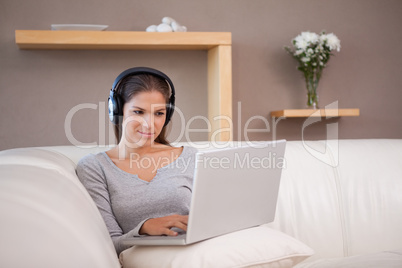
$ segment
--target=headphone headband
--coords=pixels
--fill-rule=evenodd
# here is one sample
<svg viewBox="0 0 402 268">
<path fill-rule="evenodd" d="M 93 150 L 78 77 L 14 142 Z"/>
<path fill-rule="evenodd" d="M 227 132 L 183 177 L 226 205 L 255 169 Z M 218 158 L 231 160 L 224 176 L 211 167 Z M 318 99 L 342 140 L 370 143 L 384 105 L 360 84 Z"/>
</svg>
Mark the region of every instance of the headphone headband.
<svg viewBox="0 0 402 268">
<path fill-rule="evenodd" d="M 160 71 L 152 68 L 146 67 L 135 67 L 126 70 L 119 74 L 115 80 L 112 86 L 109 97 L 108 101 L 109 107 L 109 117 L 112 122 L 117 125 L 118 123 L 118 117 L 123 115 L 123 107 L 121 107 L 121 101 L 120 97 L 118 93 L 116 93 L 116 88 L 123 79 L 127 77 L 132 75 L 149 74 L 160 78 L 166 81 L 171 90 L 169 99 L 169 103 L 166 109 L 166 120 L 164 126 L 168 124 L 173 114 L 175 106 L 175 91 L 173 83 L 167 75 Z"/>
<path fill-rule="evenodd" d="M 112 90 L 115 90 L 117 85 L 119 84 L 119 82 L 128 76 L 132 75 L 149 74 L 156 76 L 167 81 L 171 89 L 171 94 L 174 95 L 174 88 L 173 84 L 171 80 L 167 75 L 160 71 L 152 68 L 146 67 L 135 67 L 126 70 L 119 74 L 119 75 L 115 80 L 112 87 Z"/>
</svg>

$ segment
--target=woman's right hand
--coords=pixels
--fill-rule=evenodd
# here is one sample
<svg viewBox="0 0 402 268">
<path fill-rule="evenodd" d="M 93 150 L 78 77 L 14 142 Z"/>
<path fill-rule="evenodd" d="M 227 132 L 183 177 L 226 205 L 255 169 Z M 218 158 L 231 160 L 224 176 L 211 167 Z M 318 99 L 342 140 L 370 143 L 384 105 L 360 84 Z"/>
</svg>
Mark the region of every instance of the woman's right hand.
<svg viewBox="0 0 402 268">
<path fill-rule="evenodd" d="M 188 215 L 170 215 L 163 217 L 157 218 L 153 218 L 148 220 L 144 223 L 138 233 L 141 235 L 147 234 L 148 235 L 161 235 L 176 236 L 178 233 L 170 229 L 175 227 L 181 229 L 187 231 Z"/>
</svg>

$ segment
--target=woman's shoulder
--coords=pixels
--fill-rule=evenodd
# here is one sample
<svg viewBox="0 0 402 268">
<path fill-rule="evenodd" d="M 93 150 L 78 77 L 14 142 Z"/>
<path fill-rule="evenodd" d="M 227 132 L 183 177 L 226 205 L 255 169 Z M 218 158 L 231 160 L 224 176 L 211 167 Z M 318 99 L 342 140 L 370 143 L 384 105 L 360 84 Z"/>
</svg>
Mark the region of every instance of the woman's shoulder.
<svg viewBox="0 0 402 268">
<path fill-rule="evenodd" d="M 195 148 L 190 146 L 186 146 L 186 145 L 184 146 L 176 147 L 174 148 L 178 148 L 182 150 L 180 156 L 182 158 L 194 158 L 196 153 L 199 151 Z"/>
<path fill-rule="evenodd" d="M 86 155 L 79 160 L 77 164 L 77 167 L 90 166 L 94 166 L 101 165 L 101 162 L 103 162 L 105 157 L 104 158 L 105 152 L 101 152 L 94 154 L 90 154 Z"/>
<path fill-rule="evenodd" d="M 183 147 L 183 152 L 185 152 L 191 155 L 193 155 L 197 153 L 198 151 L 198 149 L 194 147 L 186 145 L 184 146 Z"/>
</svg>

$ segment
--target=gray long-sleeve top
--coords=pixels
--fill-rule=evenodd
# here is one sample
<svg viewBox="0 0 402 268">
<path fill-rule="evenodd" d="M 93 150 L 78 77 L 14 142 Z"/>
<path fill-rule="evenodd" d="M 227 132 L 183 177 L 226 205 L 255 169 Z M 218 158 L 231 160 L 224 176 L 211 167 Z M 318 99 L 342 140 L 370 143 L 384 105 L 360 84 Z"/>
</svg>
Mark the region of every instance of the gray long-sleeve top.
<svg viewBox="0 0 402 268">
<path fill-rule="evenodd" d="M 126 248 L 121 245 L 121 240 L 127 237 L 139 236 L 139 231 L 142 225 L 147 219 L 161 217 L 174 214 L 188 215 L 191 198 L 193 177 L 195 165 L 195 148 L 185 146 L 180 156 L 173 162 L 157 170 L 155 177 L 149 182 L 142 180 L 136 175 L 128 173 L 122 170 L 115 165 L 105 152 L 87 155 L 78 162 L 77 169 L 77 175 L 96 204 L 105 222 L 118 254 Z"/>
</svg>

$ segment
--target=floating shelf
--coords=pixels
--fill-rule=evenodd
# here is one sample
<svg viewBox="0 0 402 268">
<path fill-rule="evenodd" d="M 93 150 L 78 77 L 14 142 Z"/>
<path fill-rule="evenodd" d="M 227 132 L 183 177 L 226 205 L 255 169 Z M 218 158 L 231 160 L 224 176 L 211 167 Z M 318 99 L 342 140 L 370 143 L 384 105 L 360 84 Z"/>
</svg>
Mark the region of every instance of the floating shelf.
<svg viewBox="0 0 402 268">
<path fill-rule="evenodd" d="M 289 109 L 274 111 L 271 112 L 271 117 L 284 117 L 288 118 L 307 117 L 336 117 L 355 116 L 359 116 L 360 114 L 360 110 L 355 108 L 351 108 L 353 109 Z"/>
<path fill-rule="evenodd" d="M 208 50 L 208 118 L 211 125 L 211 129 L 209 139 L 213 139 L 216 141 L 228 141 L 232 139 L 233 135 L 233 130 L 228 120 L 218 118 L 232 118 L 232 65 L 231 32 L 172 32 L 168 33 L 150 32 L 112 31 L 60 31 L 38 30 L 15 30 L 15 40 L 20 49 L 37 49 L 48 50 L 52 49 L 67 50 L 76 50 L 80 49 L 95 50 Z M 223 129 L 228 131 L 219 131 Z"/>
<path fill-rule="evenodd" d="M 97 49 L 106 50 L 167 50 L 208 50 L 215 47 L 223 45 L 231 46 L 231 32 L 171 32 L 167 33 L 149 32 L 113 31 L 61 31 L 39 30 L 16 30 L 15 35 L 16 43 L 20 49 L 89 49 L 93 50 Z"/>
</svg>

